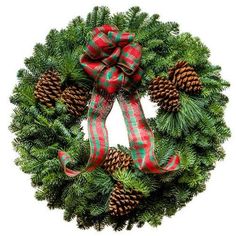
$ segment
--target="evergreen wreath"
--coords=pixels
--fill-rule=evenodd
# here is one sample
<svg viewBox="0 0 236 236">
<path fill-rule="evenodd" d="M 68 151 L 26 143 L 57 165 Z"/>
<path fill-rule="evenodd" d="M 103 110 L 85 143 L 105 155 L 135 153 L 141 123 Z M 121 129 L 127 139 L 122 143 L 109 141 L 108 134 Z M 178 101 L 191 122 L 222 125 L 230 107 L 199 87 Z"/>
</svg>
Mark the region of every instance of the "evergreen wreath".
<svg viewBox="0 0 236 236">
<path fill-rule="evenodd" d="M 126 12 L 111 15 L 107 7 L 95 7 L 84 21 L 80 16 L 71 21 L 66 29 L 58 31 L 54 29 L 47 35 L 45 44 L 35 44 L 33 56 L 25 59 L 26 69 L 20 69 L 17 76 L 19 80 L 10 99 L 15 106 L 13 119 L 9 129 L 17 135 L 13 143 L 16 150 L 20 155 L 16 160 L 16 164 L 26 173 L 31 174 L 32 185 L 37 188 L 36 195 L 37 200 L 47 200 L 49 208 L 64 209 L 64 219 L 70 221 L 75 217 L 79 228 L 86 229 L 93 226 L 98 230 L 102 230 L 106 225 L 110 225 L 116 230 L 131 229 L 134 224 L 141 228 L 146 222 L 155 227 L 161 224 L 163 216 L 172 216 L 197 194 L 205 190 L 205 184 L 217 161 L 224 159 L 224 151 L 221 145 L 231 134 L 223 119 L 224 111 L 228 99 L 222 92 L 230 84 L 221 78 L 219 66 L 212 65 L 209 61 L 209 50 L 200 40 L 189 33 L 179 33 L 178 23 L 172 22 L 161 23 L 157 14 L 150 16 L 138 7 L 133 7 Z M 133 104 L 139 105 L 138 97 L 150 96 L 150 100 L 159 106 L 154 118 L 145 119 L 140 111 L 141 130 L 149 139 L 145 144 L 145 138 L 141 137 L 142 143 L 133 142 L 130 148 L 118 144 L 117 147 L 108 147 L 107 143 L 94 154 L 101 158 L 85 167 L 93 151 L 89 139 L 85 139 L 81 122 L 91 116 L 91 122 L 95 122 L 97 117 L 105 119 L 111 109 L 113 100 L 116 96 L 124 110 Z M 122 74 L 122 82 L 127 85 L 126 89 L 116 84 L 107 88 L 107 78 L 112 79 L 116 72 Z M 95 71 L 102 64 L 95 59 L 98 54 L 105 56 L 101 71 Z M 156 157 L 151 156 L 146 160 L 153 143 Z M 103 78 L 95 84 L 98 73 Z M 118 48 L 108 46 L 115 41 Z M 130 133 L 130 138 L 137 138 L 137 134 Z M 101 50 L 102 42 L 108 44 Z M 132 123 L 132 119 L 127 121 L 127 127 Z M 134 62 L 136 68 L 130 74 Z M 88 171 L 73 171 L 79 168 Z M 109 110 L 103 109 L 105 103 Z M 132 63 L 123 65 L 132 59 Z M 155 134 L 152 138 L 150 130 Z M 142 47 L 142 59 L 140 53 Z M 144 159 L 142 163 L 141 155 Z"/>
</svg>

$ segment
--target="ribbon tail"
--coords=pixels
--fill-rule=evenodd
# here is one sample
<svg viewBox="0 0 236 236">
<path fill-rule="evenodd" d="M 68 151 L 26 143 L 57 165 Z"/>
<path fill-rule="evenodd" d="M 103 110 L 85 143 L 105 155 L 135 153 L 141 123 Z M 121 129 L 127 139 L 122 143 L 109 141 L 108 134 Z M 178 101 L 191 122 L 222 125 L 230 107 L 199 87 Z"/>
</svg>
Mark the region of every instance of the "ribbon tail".
<svg viewBox="0 0 236 236">
<path fill-rule="evenodd" d="M 70 177 L 74 177 L 81 173 L 81 171 L 75 171 L 68 168 L 67 169 L 67 164 L 73 161 L 69 155 L 65 152 L 61 150 L 59 150 L 58 153 L 58 157 L 62 167 L 63 167 L 65 174 Z"/>
<path fill-rule="evenodd" d="M 175 171 L 179 169 L 180 165 L 180 156 L 178 155 L 172 155 L 174 156 L 170 156 L 169 159 L 169 160 L 166 166 L 162 167 L 160 165 L 159 169 L 160 167 L 160 173 L 164 173 L 172 171 Z"/>
<path fill-rule="evenodd" d="M 128 133 L 129 143 L 131 151 L 132 159 L 134 160 L 134 164 L 142 171 L 148 173 L 154 173 L 158 174 L 176 170 L 179 168 L 180 160 L 180 156 L 176 155 L 169 157 L 167 165 L 163 167 L 159 165 L 154 153 L 154 135 L 146 120 L 140 101 L 138 92 L 136 91 L 133 93 L 128 95 L 128 96 L 120 92 L 117 97 L 120 106 L 122 110 L 123 115 Z"/>
<path fill-rule="evenodd" d="M 88 166 L 89 170 L 93 170 L 98 166 L 102 164 L 108 152 L 109 147 L 108 132 L 106 126 L 106 120 L 113 106 L 114 102 L 114 97 L 107 98 L 106 96 L 102 94 L 98 91 L 96 87 L 94 87 L 92 96 L 88 112 L 88 133 L 90 145 L 90 157 L 88 162 Z"/>
<path fill-rule="evenodd" d="M 108 136 L 108 132 L 105 123 L 108 116 L 113 106 L 114 102 L 114 98 L 108 99 L 100 93 L 94 88 L 89 106 L 88 113 L 88 133 L 90 145 L 90 156 L 87 164 L 85 168 L 80 171 L 67 168 L 67 164 L 73 161 L 71 157 L 64 151 L 58 151 L 58 157 L 66 175 L 72 177 L 74 177 L 85 171 L 92 171 L 98 167 L 104 160 L 108 152 L 109 147 Z"/>
</svg>

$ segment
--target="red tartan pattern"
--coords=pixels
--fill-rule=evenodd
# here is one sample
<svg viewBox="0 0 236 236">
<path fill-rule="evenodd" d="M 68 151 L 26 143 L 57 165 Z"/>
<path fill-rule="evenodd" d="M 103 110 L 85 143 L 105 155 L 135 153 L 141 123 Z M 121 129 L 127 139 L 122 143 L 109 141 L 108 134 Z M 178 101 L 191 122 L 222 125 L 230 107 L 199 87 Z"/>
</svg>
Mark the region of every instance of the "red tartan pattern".
<svg viewBox="0 0 236 236">
<path fill-rule="evenodd" d="M 95 28 L 93 31 L 93 37 L 86 47 L 85 52 L 80 58 L 80 62 L 84 69 L 91 78 L 95 79 L 97 87 L 102 90 L 109 94 L 117 93 L 120 88 L 124 88 L 127 90 L 131 89 L 140 82 L 143 72 L 139 66 L 141 61 L 141 46 L 137 43 L 133 42 L 135 35 L 126 32 L 124 33 L 118 32 L 118 28 L 107 25 L 103 25 L 105 26 Z"/>
<path fill-rule="evenodd" d="M 136 167 L 142 171 L 148 173 L 152 173 L 159 174 L 176 170 L 179 168 L 180 158 L 178 155 L 171 156 L 168 162 L 165 166 L 161 166 L 158 164 L 158 160 L 154 153 L 154 135 L 145 118 L 143 110 L 140 101 L 138 91 L 128 95 L 122 91 L 117 94 L 117 99 L 122 111 L 128 133 L 129 143 L 132 158 Z M 114 97 L 111 101 L 106 99 L 94 88 L 88 112 L 88 130 L 90 146 L 90 157 L 86 167 L 81 171 L 75 171 L 68 168 L 66 166 L 72 159 L 68 154 L 62 151 L 59 151 L 58 156 L 66 174 L 71 177 L 77 176 L 79 174 L 86 171 L 91 171 L 100 166 L 108 153 L 109 145 L 108 132 L 105 123 L 114 103 Z"/>
<path fill-rule="evenodd" d="M 120 33 L 116 27 L 106 25 L 104 26 L 95 28 L 92 33 L 94 38 L 88 45 L 84 54 L 81 58 L 81 63 L 89 76 L 96 80 L 97 84 L 93 91 L 88 110 L 88 130 L 90 146 L 90 156 L 86 167 L 81 171 L 71 170 L 65 166 L 71 161 L 70 155 L 62 151 L 58 151 L 58 156 L 66 174 L 72 177 L 86 171 L 91 171 L 101 165 L 108 153 L 109 145 L 108 134 L 105 123 L 108 116 L 113 106 L 115 97 L 117 97 L 126 125 L 131 153 L 135 166 L 139 168 L 142 172 L 159 174 L 176 170 L 180 167 L 180 158 L 178 155 L 170 156 L 168 162 L 165 166 L 160 166 L 154 152 L 154 135 L 145 118 L 143 110 L 140 101 L 139 95 L 137 90 L 133 90 L 135 86 L 140 82 L 143 72 L 139 67 L 141 56 L 141 46 L 133 42 L 134 34 L 126 33 Z M 105 96 L 106 93 L 111 96 Z"/>
<path fill-rule="evenodd" d="M 124 96 L 123 93 L 119 93 L 117 97 L 120 106 L 122 111 L 126 126 L 128 132 L 129 144 L 131 151 L 132 158 L 134 162 L 135 166 L 137 166 L 141 171 L 149 173 L 154 173 L 158 174 L 176 170 L 179 168 L 180 158 L 178 155 L 171 156 L 166 166 L 161 166 L 158 164 L 158 160 L 154 153 L 154 135 L 146 120 L 140 101 L 139 95 L 137 91 L 127 96 Z"/>
<path fill-rule="evenodd" d="M 90 146 L 90 157 L 86 166 L 82 171 L 75 171 L 67 168 L 67 164 L 72 161 L 71 157 L 65 152 L 60 150 L 58 153 L 58 157 L 65 172 L 67 176 L 73 177 L 83 172 L 90 171 L 94 170 L 97 167 L 103 162 L 105 157 L 108 152 L 109 145 L 108 134 L 107 129 L 105 123 L 108 116 L 113 106 L 114 101 L 105 99 L 98 91 L 94 88 L 92 95 L 91 100 L 88 111 L 88 131 Z"/>
</svg>

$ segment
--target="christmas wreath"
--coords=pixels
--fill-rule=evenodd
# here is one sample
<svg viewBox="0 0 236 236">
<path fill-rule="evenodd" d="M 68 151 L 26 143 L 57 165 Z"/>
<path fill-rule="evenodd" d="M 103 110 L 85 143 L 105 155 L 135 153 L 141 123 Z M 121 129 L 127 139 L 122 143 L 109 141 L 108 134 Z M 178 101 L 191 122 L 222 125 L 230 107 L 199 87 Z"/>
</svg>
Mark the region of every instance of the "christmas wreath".
<svg viewBox="0 0 236 236">
<path fill-rule="evenodd" d="M 17 76 L 19 80 L 10 99 L 15 106 L 12 123 L 9 128 L 17 135 L 12 144 L 20 155 L 15 161 L 25 173 L 31 174 L 32 185 L 37 188 L 36 195 L 37 200 L 47 200 L 49 208 L 57 208 L 64 209 L 64 219 L 69 221 L 76 217 L 78 227 L 84 229 L 94 226 L 98 231 L 110 224 L 115 230 L 130 229 L 135 223 L 139 228 L 146 222 L 153 226 L 160 226 L 163 216 L 172 216 L 198 193 L 205 190 L 205 184 L 217 161 L 224 158 L 224 152 L 221 145 L 231 134 L 223 119 L 224 111 L 228 99 L 222 92 L 230 84 L 221 78 L 219 66 L 212 65 L 209 61 L 209 50 L 199 39 L 188 33 L 179 33 L 178 24 L 173 22 L 161 22 L 157 14 L 151 16 L 134 6 L 126 12 L 111 15 L 107 7 L 95 7 L 84 21 L 80 16 L 71 21 L 66 29 L 58 31 L 54 29 L 50 31 L 44 44 L 36 43 L 33 55 L 25 60 L 26 69 L 20 69 Z M 105 123 L 115 99 L 117 99 L 125 121 L 129 140 L 129 146 L 108 147 L 108 134 Z M 156 116 L 146 119 L 139 100 L 147 95 L 153 103 L 158 105 Z M 82 123 L 87 118 L 89 139 L 85 139 Z"/>
</svg>

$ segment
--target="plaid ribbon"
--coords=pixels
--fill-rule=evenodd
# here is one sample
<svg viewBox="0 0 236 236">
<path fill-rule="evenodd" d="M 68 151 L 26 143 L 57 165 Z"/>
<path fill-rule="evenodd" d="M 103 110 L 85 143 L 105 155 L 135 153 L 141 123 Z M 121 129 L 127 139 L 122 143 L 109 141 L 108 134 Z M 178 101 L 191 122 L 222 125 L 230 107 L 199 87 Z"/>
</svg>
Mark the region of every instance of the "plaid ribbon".
<svg viewBox="0 0 236 236">
<path fill-rule="evenodd" d="M 95 28 L 92 33 L 93 37 L 86 47 L 85 52 L 82 56 L 80 60 L 82 66 L 89 76 L 93 78 L 96 82 L 97 88 L 110 95 L 116 93 L 121 87 L 124 89 L 129 90 L 133 89 L 134 90 L 141 80 L 143 72 L 139 65 L 141 61 L 141 46 L 137 43 L 133 42 L 134 38 L 134 34 L 127 33 L 123 33 L 119 32 L 117 28 L 109 25 L 104 25 L 104 26 Z"/>
<path fill-rule="evenodd" d="M 93 37 L 86 47 L 85 51 L 80 60 L 81 64 L 90 77 L 96 81 L 96 85 L 93 90 L 88 111 L 88 130 L 90 146 L 90 156 L 87 166 L 81 171 L 75 171 L 67 168 L 67 164 L 71 161 L 71 157 L 64 151 L 59 151 L 58 156 L 65 173 L 69 176 L 73 177 L 85 171 L 91 171 L 102 164 L 108 152 L 109 147 L 108 134 L 105 123 L 108 116 L 113 106 L 116 97 L 122 111 L 128 133 L 129 143 L 134 164 L 142 171 L 148 173 L 154 173 L 158 174 L 179 169 L 180 157 L 177 155 L 171 156 L 165 166 L 160 166 L 154 152 L 154 135 L 145 118 L 138 92 L 136 89 L 141 80 L 143 72 L 139 66 L 141 61 L 141 46 L 137 43 L 133 42 L 134 38 L 134 34 L 119 32 L 117 28 L 109 25 L 104 26 L 95 28 L 92 33 Z"/>
</svg>

